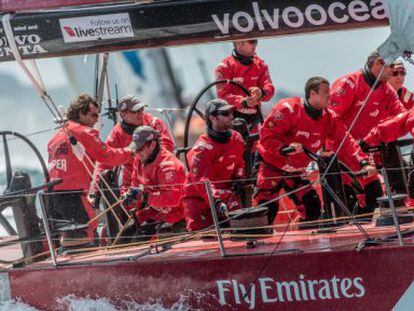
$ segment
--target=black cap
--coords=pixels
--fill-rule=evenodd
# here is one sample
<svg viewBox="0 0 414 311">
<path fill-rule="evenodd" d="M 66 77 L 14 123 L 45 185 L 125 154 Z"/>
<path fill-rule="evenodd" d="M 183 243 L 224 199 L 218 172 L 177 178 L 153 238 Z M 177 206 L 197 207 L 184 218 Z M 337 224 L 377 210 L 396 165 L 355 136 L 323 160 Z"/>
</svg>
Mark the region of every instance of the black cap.
<svg viewBox="0 0 414 311">
<path fill-rule="evenodd" d="M 226 100 L 222 99 L 212 99 L 214 100 L 210 100 L 207 104 L 207 108 L 205 112 L 205 116 L 207 120 L 210 115 L 216 115 L 219 113 L 217 112 L 233 110 L 234 108 L 232 105 L 228 104 L 228 102 Z"/>
<path fill-rule="evenodd" d="M 136 128 L 133 133 L 132 137 L 132 141 L 129 147 L 134 150 L 138 151 L 142 149 L 147 143 L 152 141 L 158 139 L 159 134 L 160 133 L 151 127 L 152 126 L 145 125 Z"/>
</svg>

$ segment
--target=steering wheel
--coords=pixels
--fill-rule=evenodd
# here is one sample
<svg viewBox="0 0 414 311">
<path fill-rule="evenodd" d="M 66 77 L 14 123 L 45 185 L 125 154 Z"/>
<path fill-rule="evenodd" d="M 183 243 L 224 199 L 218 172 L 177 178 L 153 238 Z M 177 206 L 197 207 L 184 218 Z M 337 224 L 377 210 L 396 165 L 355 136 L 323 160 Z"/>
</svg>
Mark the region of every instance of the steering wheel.
<svg viewBox="0 0 414 311">
<path fill-rule="evenodd" d="M 206 107 L 200 108 L 199 102 L 203 95 L 212 87 L 221 84 L 230 84 L 235 86 L 239 88 L 246 96 L 250 95 L 249 91 L 240 83 L 232 80 L 218 80 L 209 84 L 200 91 L 195 98 L 192 103 L 188 111 L 186 118 L 184 132 L 184 147 L 181 152 L 187 153 L 191 147 L 189 146 L 190 140 L 190 128 L 191 122 L 194 116 L 199 117 L 205 123 L 203 110 L 204 111 Z M 189 168 L 188 161 L 186 156 L 184 156 L 185 164 L 187 169 Z"/>
<path fill-rule="evenodd" d="M 0 194 L 0 224 L 2 225 L 9 235 L 15 235 L 17 234 L 15 230 L 11 225 L 7 219 L 2 215 L 2 211 L 10 205 L 4 204 L 10 201 L 10 196 L 15 195 L 22 195 L 35 192 L 46 187 L 51 188 L 50 178 L 45 161 L 43 159 L 41 154 L 37 148 L 28 138 L 21 134 L 16 132 L 10 131 L 1 131 L 0 135 L 3 141 L 3 146 L 5 157 L 6 179 L 6 187 L 2 194 Z M 9 145 L 9 140 L 17 140 L 15 139 L 22 140 L 33 151 L 41 166 L 45 181 L 45 185 L 24 190 L 15 191 L 11 189 L 11 184 L 14 172 L 12 168 Z"/>
</svg>

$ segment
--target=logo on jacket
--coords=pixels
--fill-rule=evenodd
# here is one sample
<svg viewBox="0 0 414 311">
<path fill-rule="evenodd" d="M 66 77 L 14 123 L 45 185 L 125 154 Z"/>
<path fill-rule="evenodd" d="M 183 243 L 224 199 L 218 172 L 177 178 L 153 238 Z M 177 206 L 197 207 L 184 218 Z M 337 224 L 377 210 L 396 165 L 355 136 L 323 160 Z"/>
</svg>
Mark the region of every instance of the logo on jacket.
<svg viewBox="0 0 414 311">
<path fill-rule="evenodd" d="M 318 140 L 313 144 L 311 144 L 311 148 L 319 148 L 321 146 L 321 142 L 322 141 Z"/>
<path fill-rule="evenodd" d="M 207 143 L 203 141 L 198 141 L 194 147 L 195 151 L 197 149 L 204 150 L 202 149 L 212 150 L 213 148 L 213 146 L 212 145 Z"/>
<path fill-rule="evenodd" d="M 277 111 L 274 115 L 274 119 L 279 121 L 284 119 L 284 115 L 281 111 Z"/>
<path fill-rule="evenodd" d="M 377 108 L 376 110 L 370 113 L 369 114 L 370 117 L 374 117 L 373 118 L 378 116 L 379 115 L 379 111 Z"/>
<path fill-rule="evenodd" d="M 244 77 L 236 77 L 232 79 L 237 82 L 242 83 L 244 82 Z"/>
<path fill-rule="evenodd" d="M 235 166 L 235 165 L 234 161 L 231 165 L 227 166 L 227 170 L 234 170 Z"/>
<path fill-rule="evenodd" d="M 294 113 L 294 109 L 289 102 L 286 102 L 282 103 L 283 106 L 288 109 L 290 113 Z"/>
<path fill-rule="evenodd" d="M 346 91 L 343 87 L 339 86 L 335 91 L 335 94 L 339 96 L 343 96 L 346 95 Z"/>
<path fill-rule="evenodd" d="M 49 166 L 49 169 L 55 169 L 57 170 L 66 172 L 67 170 L 67 163 L 66 159 L 55 159 L 51 161 L 48 166 Z"/>
<path fill-rule="evenodd" d="M 296 137 L 297 136 L 303 136 L 307 138 L 307 140 L 310 136 L 310 133 L 305 131 L 297 131 Z"/>
</svg>

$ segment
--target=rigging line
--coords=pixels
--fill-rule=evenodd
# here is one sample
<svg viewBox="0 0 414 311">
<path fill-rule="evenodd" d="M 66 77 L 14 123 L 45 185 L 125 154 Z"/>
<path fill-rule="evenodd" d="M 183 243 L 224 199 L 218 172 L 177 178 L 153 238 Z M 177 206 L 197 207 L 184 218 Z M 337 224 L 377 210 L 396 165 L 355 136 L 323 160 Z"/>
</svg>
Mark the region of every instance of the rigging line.
<svg viewBox="0 0 414 311">
<path fill-rule="evenodd" d="M 27 67 L 24 63 L 22 59 L 17 46 L 15 40 L 10 20 L 11 15 L 10 14 L 6 14 L 2 17 L 2 21 L 5 34 L 13 55 L 17 62 L 28 77 L 34 86 L 40 97 L 42 97 L 45 93 L 44 89 L 41 88 L 41 86 Z"/>
<path fill-rule="evenodd" d="M 41 86 L 35 79 L 22 60 L 16 45 L 11 28 L 10 21 L 10 15 L 6 14 L 3 18 L 3 22 L 8 40 L 11 42 L 9 46 L 15 46 L 12 49 L 14 57 L 28 76 L 44 101 L 46 105 L 52 114 L 56 119 L 63 119 L 63 117 L 51 98 L 46 92 L 46 90 L 41 88 Z M 94 183 L 93 177 L 82 157 L 82 159 L 79 159 L 88 173 L 89 177 L 91 177 Z M 104 184 L 106 185 L 115 199 L 117 199 L 117 197 L 111 190 L 109 186 L 103 178 L 99 171 L 97 172 L 100 178 L 103 179 Z M 66 128 L 65 126 L 61 126 L 61 128 L 70 139 L 72 136 Z M 89 162 L 92 167 L 94 164 L 87 153 L 85 151 L 84 156 Z M 77 149 L 82 152 L 79 148 L 75 148 L 81 144 L 78 140 L 76 145 L 71 144 L 72 149 Z M 122 203 L 121 206 L 125 213 L 127 213 Z M 101 193 L 105 200 L 107 201 L 105 195 Z M 95 186 L 101 191 L 99 185 Z M 53 107 L 55 111 L 52 110 L 52 106 Z"/>
<path fill-rule="evenodd" d="M 93 174 L 83 159 L 82 157 L 81 163 L 83 164 L 83 165 L 89 176 L 92 180 L 92 183 L 94 183 L 93 177 L 94 178 Z M 105 195 L 103 191 L 97 182 L 96 183 L 96 187 L 100 193 L 106 204 L 110 205 L 109 201 Z M 119 215 L 116 215 L 115 211 L 111 210 L 115 218 L 119 224 L 119 225 L 123 226 L 123 225 L 118 216 Z M 86 152 L 86 150 L 84 155 L 87 160 L 89 160 L 91 165 L 93 165 L 94 164 L 91 159 L 87 156 Z M 117 199 L 116 195 L 114 194 L 113 194 L 115 199 Z M 77 142 L 77 144 L 80 144 L 80 142 Z M 98 174 L 99 174 L 98 170 L 96 170 Z M 102 175 L 99 176 L 102 178 Z M 71 146 L 73 146 L 72 143 Z"/>
<path fill-rule="evenodd" d="M 362 113 L 363 110 L 368 102 L 368 100 L 374 91 L 380 81 L 380 78 L 382 74 L 385 69 L 386 64 L 385 63 L 382 67 L 380 72 L 376 78 L 376 79 L 368 94 L 351 124 L 347 130 L 346 134 L 345 135 L 334 154 L 327 167 L 324 174 L 322 175 L 321 179 L 324 180 L 326 176 L 326 172 L 328 172 L 334 163 L 336 158 L 337 158 L 339 152 L 342 148 L 349 136 L 351 136 L 351 131 L 355 125 L 359 118 Z"/>
</svg>

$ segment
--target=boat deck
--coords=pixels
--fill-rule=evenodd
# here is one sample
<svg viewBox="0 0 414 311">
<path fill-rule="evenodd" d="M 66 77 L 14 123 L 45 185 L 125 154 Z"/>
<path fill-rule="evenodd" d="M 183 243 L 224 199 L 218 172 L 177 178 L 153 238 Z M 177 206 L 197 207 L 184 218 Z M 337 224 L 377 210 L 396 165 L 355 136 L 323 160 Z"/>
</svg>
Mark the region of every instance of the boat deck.
<svg viewBox="0 0 414 311">
<path fill-rule="evenodd" d="M 256 239 L 251 248 L 246 241 L 234 241 L 224 234 L 224 244 L 226 256 L 247 256 L 269 254 L 275 255 L 293 253 L 308 253 L 342 251 L 355 249 L 361 241 L 366 240 L 364 235 L 353 225 L 348 224 L 334 230 L 324 229 L 291 230 L 284 232 L 275 231 L 273 235 L 265 238 Z M 60 255 L 56 258 L 58 265 L 101 264 L 122 261 L 140 261 L 144 262 L 184 260 L 190 260 L 199 259 L 204 261 L 221 257 L 218 240 L 201 240 L 197 235 L 188 235 L 181 238 L 186 241 L 177 241 L 161 244 L 156 241 L 142 245 L 127 245 L 89 250 L 85 249 L 82 253 Z M 376 239 L 388 236 L 395 236 L 388 241 L 379 241 L 377 247 L 394 247 L 399 245 L 394 226 L 378 227 L 372 224 L 361 225 L 371 238 Z M 52 265 L 52 261 L 49 259 L 31 264 L 31 268 L 44 268 Z M 414 223 L 401 225 L 401 231 L 405 233 L 414 229 Z M 403 239 L 405 245 L 413 245 L 414 237 L 407 234 Z M 162 244 L 168 246 L 163 248 Z"/>
</svg>

